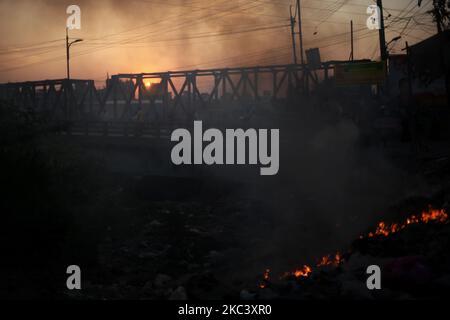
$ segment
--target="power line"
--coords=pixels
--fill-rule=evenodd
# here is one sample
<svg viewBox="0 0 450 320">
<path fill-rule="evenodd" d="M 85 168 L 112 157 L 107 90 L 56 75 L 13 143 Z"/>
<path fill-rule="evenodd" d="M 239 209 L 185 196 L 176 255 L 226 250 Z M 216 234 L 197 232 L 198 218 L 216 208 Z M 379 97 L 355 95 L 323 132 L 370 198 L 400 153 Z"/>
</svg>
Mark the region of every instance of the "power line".
<svg viewBox="0 0 450 320">
<path fill-rule="evenodd" d="M 188 40 L 190 44 L 196 44 L 195 39 L 208 39 L 208 41 L 198 43 L 209 43 L 213 41 L 220 41 L 229 40 L 228 38 L 248 33 L 257 33 L 261 31 L 277 30 L 284 29 L 287 25 L 281 25 L 256 26 L 252 28 L 218 32 L 191 33 L 182 37 L 165 38 L 161 35 L 171 34 L 182 29 L 192 28 L 199 24 L 215 19 L 220 19 L 230 15 L 250 14 L 257 16 L 263 16 L 286 20 L 282 16 L 250 11 L 265 4 L 286 7 L 288 2 L 256 0 L 238 7 L 229 7 L 221 12 L 219 6 L 225 6 L 231 1 L 223 1 L 206 6 L 201 2 L 186 4 L 188 5 L 178 4 L 170 1 L 154 0 L 131 0 L 140 2 L 181 8 L 186 7 L 190 8 L 189 15 L 184 12 L 180 14 L 173 14 L 163 19 L 151 23 L 92 39 L 87 38 L 86 45 L 92 47 L 76 52 L 73 57 L 87 55 L 119 46 L 129 47 L 134 44 L 145 44 L 151 41 L 145 47 L 155 47 L 157 43 L 167 46 Z M 322 24 L 348 24 L 348 22 L 330 21 L 329 18 L 337 12 L 342 13 L 349 13 L 362 16 L 366 16 L 365 12 L 359 12 L 342 10 L 343 6 L 358 7 L 366 7 L 361 4 L 354 4 L 347 1 L 335 1 L 321 0 L 322 3 L 332 3 L 325 8 L 311 5 L 301 6 L 311 13 L 309 17 L 303 18 L 307 23 L 311 21 L 311 28 L 316 28 Z M 386 9 L 400 13 L 392 19 L 387 27 L 401 25 L 401 32 L 406 35 L 414 30 L 416 22 L 413 18 L 427 14 L 419 12 L 420 8 L 415 10 L 414 0 L 401 10 L 388 8 Z M 33 56 L 41 56 L 57 50 L 58 46 L 44 46 L 47 41 L 27 48 L 21 52 L 0 52 L 0 54 L 27 54 L 24 56 L 12 58 L 8 62 Z M 335 34 L 323 38 L 310 40 L 307 44 L 312 45 L 323 44 L 322 48 L 327 48 L 347 42 L 345 38 L 350 32 Z M 37 64 L 58 61 L 65 56 L 55 56 L 50 58 L 20 66 L 5 68 L 1 72 L 15 70 Z M 356 40 L 367 38 L 365 34 L 361 29 L 354 32 L 362 32 Z M 263 54 L 262 59 L 271 59 L 272 57 Z M 143 30 L 136 34 L 129 34 L 137 30 Z M 174 26 L 169 25 L 174 21 L 179 22 Z M 202 14 L 209 10 L 213 10 L 213 13 Z M 146 30 L 155 26 L 160 28 Z M 182 19 L 181 24 L 178 19 Z M 354 24 L 364 26 L 364 24 Z M 395 32 L 399 31 L 391 28 Z"/>
<path fill-rule="evenodd" d="M 187 24 L 198 23 L 204 18 L 209 19 L 214 17 L 226 15 L 231 13 L 236 10 L 231 9 L 227 11 L 204 15 L 202 17 L 189 20 L 177 25 L 176 27 L 165 31 L 165 33 L 173 31 L 178 30 Z M 138 36 L 131 39 L 118 41 L 115 42 L 110 45 L 101 46 L 92 50 L 86 50 L 72 56 L 75 57 L 111 48 L 111 46 L 120 43 L 129 43 L 133 40 L 141 40 L 148 39 L 148 36 Z M 38 64 L 41 62 L 36 62 L 16 67 L 12 67 L 0 70 L 2 72 L 20 69 L 21 68 Z M 56 61 L 60 60 L 63 56 L 60 56 L 42 61 L 42 63 L 47 63 L 52 61 Z M 132 30 L 140 27 L 135 28 L 126 30 L 112 35 L 116 35 L 120 33 L 126 33 Z M 155 30 L 149 34 L 154 34 L 159 32 L 159 30 Z M 260 6 L 260 3 L 258 5 L 249 7 L 247 8 L 252 8 Z M 155 23 L 158 23 L 163 21 L 167 21 L 167 19 L 163 19 Z M 257 2 L 256 0 L 252 0 L 250 4 Z M 211 8 L 212 6 L 206 7 Z M 207 8 L 202 8 L 203 10 Z M 226 1 L 222 2 L 225 3 Z"/>
<path fill-rule="evenodd" d="M 248 29 L 240 30 L 227 31 L 219 33 L 203 33 L 185 37 L 173 38 L 156 40 L 152 40 L 152 44 L 154 43 L 163 42 L 182 41 L 194 39 L 214 37 L 234 35 L 238 35 L 239 34 L 256 32 L 260 31 L 264 31 L 283 28 L 290 26 L 286 24 L 284 25 L 262 26 Z M 103 45 L 107 44 L 108 45 L 112 43 L 97 43 L 91 45 Z M 139 43 L 140 42 L 130 42 L 125 44 Z"/>
<path fill-rule="evenodd" d="M 58 42 L 66 40 L 63 38 L 59 39 L 57 39 L 39 42 L 30 43 L 20 44 L 11 45 L 6 48 L 8 49 L 0 49 L 0 52 L 12 51 L 17 50 L 22 50 L 31 48 L 43 45 L 45 44 Z"/>
</svg>

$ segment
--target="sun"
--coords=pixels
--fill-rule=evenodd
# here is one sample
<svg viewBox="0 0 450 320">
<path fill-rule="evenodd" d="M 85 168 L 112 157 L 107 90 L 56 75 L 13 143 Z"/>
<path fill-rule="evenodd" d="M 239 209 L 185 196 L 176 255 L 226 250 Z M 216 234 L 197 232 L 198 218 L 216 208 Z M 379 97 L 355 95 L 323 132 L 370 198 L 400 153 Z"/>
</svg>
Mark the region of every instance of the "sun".
<svg viewBox="0 0 450 320">
<path fill-rule="evenodd" d="M 150 89 L 152 85 L 157 84 L 155 83 L 160 83 L 160 79 L 155 79 L 151 78 L 153 79 L 144 79 L 144 87 L 145 85 L 146 89 Z"/>
</svg>

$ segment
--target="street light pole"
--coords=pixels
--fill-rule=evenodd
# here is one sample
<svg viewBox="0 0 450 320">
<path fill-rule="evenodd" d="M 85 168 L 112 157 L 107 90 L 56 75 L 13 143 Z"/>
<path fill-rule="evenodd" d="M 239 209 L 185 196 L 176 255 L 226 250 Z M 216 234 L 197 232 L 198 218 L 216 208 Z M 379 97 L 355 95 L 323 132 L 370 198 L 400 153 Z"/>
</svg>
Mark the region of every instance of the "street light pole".
<svg viewBox="0 0 450 320">
<path fill-rule="evenodd" d="M 70 80 L 70 46 L 75 43 L 83 41 L 83 39 L 77 39 L 71 42 L 69 42 L 68 29 L 67 27 L 66 29 L 66 61 L 67 75 L 67 79 Z"/>
</svg>

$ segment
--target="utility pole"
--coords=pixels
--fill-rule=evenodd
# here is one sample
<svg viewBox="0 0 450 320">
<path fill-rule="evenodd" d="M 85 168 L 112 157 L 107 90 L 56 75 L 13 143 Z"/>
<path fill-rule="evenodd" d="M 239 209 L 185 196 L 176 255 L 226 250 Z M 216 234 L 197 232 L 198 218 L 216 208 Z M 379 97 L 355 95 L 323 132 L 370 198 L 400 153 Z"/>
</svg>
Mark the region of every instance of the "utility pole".
<svg viewBox="0 0 450 320">
<path fill-rule="evenodd" d="M 298 28 L 300 51 L 300 55 L 302 70 L 302 76 L 301 80 L 302 92 L 304 93 L 308 91 L 308 87 L 307 82 L 308 81 L 307 77 L 309 77 L 309 72 L 310 71 L 306 70 L 304 58 L 303 41 L 302 26 L 301 9 L 301 5 L 300 0 L 297 0 L 296 2 L 298 21 Z"/>
<path fill-rule="evenodd" d="M 299 30 L 299 38 L 301 61 L 302 67 L 304 64 L 304 58 L 303 43 L 302 28 L 301 13 L 300 0 L 297 0 L 297 11 Z"/>
<path fill-rule="evenodd" d="M 70 67 L 69 62 L 70 58 L 69 51 L 69 40 L 68 33 L 68 29 L 66 26 L 66 55 L 67 79 L 70 80 Z"/>
<path fill-rule="evenodd" d="M 292 40 L 293 52 L 294 64 L 297 65 L 297 55 L 296 51 L 295 34 L 295 18 L 292 13 L 292 6 L 290 6 L 290 16 L 291 30 Z"/>
<path fill-rule="evenodd" d="M 382 0 L 377 0 L 377 5 L 380 11 L 380 17 L 379 24 L 380 22 L 379 36 L 380 48 L 380 52 L 381 60 L 384 61 L 388 59 L 387 53 L 385 35 L 384 19 L 383 14 L 383 7 Z"/>
<path fill-rule="evenodd" d="M 353 20 L 350 21 L 351 35 L 351 49 L 350 60 L 353 61 L 354 61 L 354 42 L 353 25 Z"/>
</svg>

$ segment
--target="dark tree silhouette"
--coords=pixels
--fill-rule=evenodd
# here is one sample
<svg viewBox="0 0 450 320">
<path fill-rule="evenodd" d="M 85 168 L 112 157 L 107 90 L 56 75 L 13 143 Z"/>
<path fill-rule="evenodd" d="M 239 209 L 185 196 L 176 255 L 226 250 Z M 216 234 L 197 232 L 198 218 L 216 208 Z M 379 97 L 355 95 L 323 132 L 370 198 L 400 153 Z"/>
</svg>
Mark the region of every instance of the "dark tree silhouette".
<svg viewBox="0 0 450 320">
<path fill-rule="evenodd" d="M 433 18 L 437 25 L 438 32 L 442 32 L 442 31 L 450 29 L 450 0 L 433 0 L 433 9 L 428 12 L 433 16 Z M 419 7 L 421 2 L 422 1 L 419 1 Z"/>
</svg>

